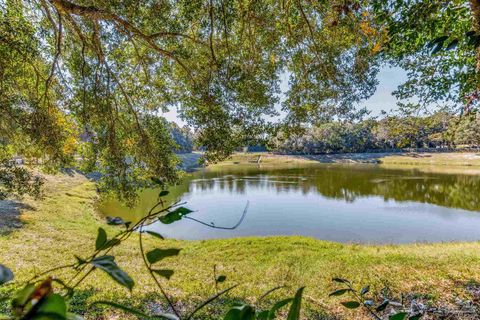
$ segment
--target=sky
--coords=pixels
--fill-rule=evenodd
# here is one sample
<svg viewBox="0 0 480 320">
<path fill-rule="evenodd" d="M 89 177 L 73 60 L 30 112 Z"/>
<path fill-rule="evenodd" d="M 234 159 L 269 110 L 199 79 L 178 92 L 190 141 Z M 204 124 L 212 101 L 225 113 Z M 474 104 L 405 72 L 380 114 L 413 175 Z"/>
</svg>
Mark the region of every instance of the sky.
<svg viewBox="0 0 480 320">
<path fill-rule="evenodd" d="M 389 111 L 395 109 L 397 100 L 392 94 L 401 83 L 405 82 L 406 78 L 406 73 L 402 68 L 388 67 L 383 67 L 377 76 L 379 83 L 375 93 L 367 100 L 361 103 L 359 107 L 365 107 L 370 110 L 372 116 L 378 116 L 382 110 Z M 163 115 L 167 120 L 175 122 L 181 126 L 185 125 L 185 122 L 178 118 L 176 109 L 173 109 Z M 288 83 L 286 79 L 281 82 L 281 91 L 286 91 Z"/>
</svg>

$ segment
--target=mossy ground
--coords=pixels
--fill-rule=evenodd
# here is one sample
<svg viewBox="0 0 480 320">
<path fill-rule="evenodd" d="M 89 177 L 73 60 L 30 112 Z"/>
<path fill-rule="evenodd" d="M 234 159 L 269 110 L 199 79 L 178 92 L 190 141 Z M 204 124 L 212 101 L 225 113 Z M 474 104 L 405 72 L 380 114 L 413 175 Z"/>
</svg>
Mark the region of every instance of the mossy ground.
<svg viewBox="0 0 480 320">
<path fill-rule="evenodd" d="M 274 299 L 292 295 L 297 287 L 306 286 L 304 309 L 306 317 L 310 319 L 321 319 L 324 312 L 349 318 L 362 318 L 339 307 L 340 298 L 329 298 L 327 294 L 336 287 L 331 281 L 332 277 L 341 277 L 353 280 L 357 286 L 370 284 L 373 292 L 377 292 L 387 285 L 398 296 L 402 293 L 414 293 L 426 297 L 432 303 L 452 303 L 456 297 L 470 299 L 464 288 L 465 284 L 480 280 L 480 242 L 396 245 L 374 245 L 342 244 L 301 237 L 288 237 L 244 238 L 198 241 L 159 240 L 151 237 L 147 239 L 146 247 L 174 247 L 183 249 L 177 258 L 170 259 L 161 267 L 175 269 L 174 277 L 163 282 L 167 290 L 173 297 L 180 309 L 186 311 L 215 292 L 212 267 L 216 264 L 217 272 L 227 276 L 227 280 L 221 287 L 238 284 L 222 301 L 205 309 L 199 319 L 216 319 L 224 308 L 234 300 L 243 300 L 254 302 L 264 292 L 279 285 L 287 285 L 284 289 L 276 291 L 270 298 Z M 106 229 L 109 235 L 113 235 L 120 228 L 109 226 L 95 213 L 95 203 L 97 196 L 94 184 L 79 175 L 59 175 L 48 179 L 45 198 L 41 200 L 24 200 L 33 208 L 24 210 L 20 218 L 23 225 L 0 236 L 0 263 L 7 265 L 15 272 L 18 284 L 43 270 L 74 261 L 74 254 L 85 257 L 94 250 L 95 237 L 100 226 Z M 112 251 L 120 265 L 135 279 L 136 285 L 131 293 L 119 286 L 99 271 L 95 271 L 80 288 L 72 303 L 74 311 L 88 314 L 87 318 L 126 318 L 109 311 L 104 311 L 89 306 L 94 300 L 108 299 L 141 307 L 145 310 L 162 310 L 165 305 L 144 267 L 139 256 L 137 239 L 133 237 Z M 68 277 L 69 273 L 57 272 L 53 276 Z"/>
</svg>

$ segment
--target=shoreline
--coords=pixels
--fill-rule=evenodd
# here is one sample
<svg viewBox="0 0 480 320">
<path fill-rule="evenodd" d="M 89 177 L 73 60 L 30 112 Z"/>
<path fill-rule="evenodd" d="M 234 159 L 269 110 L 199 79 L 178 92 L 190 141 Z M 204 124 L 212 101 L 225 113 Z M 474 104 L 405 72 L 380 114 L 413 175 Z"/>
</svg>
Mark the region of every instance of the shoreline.
<svg viewBox="0 0 480 320">
<path fill-rule="evenodd" d="M 190 307 L 212 294 L 213 287 L 204 284 L 211 282 L 213 264 L 227 277 L 227 284 L 242 283 L 242 288 L 227 295 L 226 299 L 239 300 L 257 296 L 285 281 L 290 288 L 307 287 L 307 295 L 316 301 L 305 299 L 304 311 L 308 316 L 319 310 L 349 318 L 354 315 L 339 305 L 339 299 L 327 297 L 334 287 L 331 281 L 332 277 L 341 277 L 349 279 L 360 285 L 370 284 L 373 292 L 381 290 L 387 281 L 394 294 L 405 293 L 418 296 L 420 302 L 454 310 L 458 307 L 455 299 L 468 300 L 472 279 L 480 279 L 479 241 L 457 241 L 453 242 L 393 244 L 341 243 L 300 236 L 269 236 L 203 240 L 184 240 L 145 238 L 145 245 L 149 247 L 174 247 L 183 249 L 177 258 L 166 262 L 165 267 L 174 270 L 174 274 L 167 284 L 179 305 Z M 12 268 L 19 280 L 28 279 L 35 270 L 44 270 L 52 266 L 75 260 L 73 255 L 86 256 L 93 250 L 98 227 L 104 228 L 109 235 L 118 232 L 118 227 L 109 226 L 95 211 L 96 191 L 94 183 L 77 174 L 69 175 L 49 176 L 46 187 L 47 193 L 44 200 L 24 199 L 31 208 L 21 208 L 19 218 L 21 225 L 0 236 L 0 262 Z M 87 297 L 89 302 L 102 299 L 121 300 L 133 304 L 151 299 L 155 291 L 146 274 L 138 272 L 139 259 L 137 242 L 131 239 L 113 250 L 119 265 L 135 278 L 137 285 L 131 295 L 125 298 L 125 292 L 103 273 L 96 273 L 94 278 L 80 288 L 92 294 Z M 254 161 L 261 155 L 265 165 L 318 163 L 320 162 L 295 156 L 271 155 L 263 153 L 236 154 L 228 161 L 256 165 Z M 198 319 L 212 319 L 213 315 L 206 312 Z M 279 299 L 287 295 L 284 291 L 271 297 Z M 154 299 L 155 305 L 162 305 L 162 300 Z M 85 304 L 83 311 L 94 312 Z M 31 256 L 25 256 L 25 252 L 31 252 Z"/>
<path fill-rule="evenodd" d="M 302 154 L 281 154 L 266 152 L 255 152 L 253 153 L 235 153 L 224 161 L 211 166 L 217 166 L 247 164 L 260 164 L 264 165 L 273 164 L 296 164 L 319 163 L 361 164 L 401 165 L 436 166 L 469 167 L 477 167 L 480 169 L 480 152 L 392 152 L 370 153 L 347 153 L 325 154 L 312 155 Z"/>
</svg>

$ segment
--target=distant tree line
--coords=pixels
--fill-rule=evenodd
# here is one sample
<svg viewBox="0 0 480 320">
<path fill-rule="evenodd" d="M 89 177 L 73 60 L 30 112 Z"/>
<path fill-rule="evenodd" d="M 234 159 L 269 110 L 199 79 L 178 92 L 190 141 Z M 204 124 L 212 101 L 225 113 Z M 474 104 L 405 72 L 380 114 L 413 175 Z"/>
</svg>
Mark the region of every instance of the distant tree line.
<svg viewBox="0 0 480 320">
<path fill-rule="evenodd" d="M 194 137 L 192 132 L 188 126 L 180 127 L 174 122 L 170 122 L 170 129 L 171 135 L 176 145 L 174 151 L 177 153 L 189 153 L 193 151 L 194 145 Z"/>
<path fill-rule="evenodd" d="M 306 127 L 300 133 L 291 133 L 286 130 L 280 130 L 270 142 L 270 150 L 289 153 L 324 153 L 347 152 L 362 152 L 380 150 L 388 150 L 410 148 L 454 148 L 458 146 L 480 147 L 480 112 L 471 112 L 466 115 L 459 116 L 448 112 L 437 112 L 428 116 L 409 116 L 394 115 L 379 119 L 369 119 L 355 122 L 343 121 L 333 121 Z"/>
</svg>

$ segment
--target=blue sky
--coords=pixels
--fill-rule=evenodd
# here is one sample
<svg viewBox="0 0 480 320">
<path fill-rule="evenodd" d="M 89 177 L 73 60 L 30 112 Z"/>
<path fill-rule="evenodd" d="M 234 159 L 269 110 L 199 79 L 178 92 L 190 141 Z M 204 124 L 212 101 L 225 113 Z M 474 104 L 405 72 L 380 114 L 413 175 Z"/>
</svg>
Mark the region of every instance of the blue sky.
<svg viewBox="0 0 480 320">
<path fill-rule="evenodd" d="M 380 114 L 381 110 L 390 111 L 391 109 L 395 109 L 397 100 L 391 93 L 402 83 L 406 80 L 406 72 L 400 68 L 384 67 L 380 71 L 377 77 L 379 81 L 376 91 L 372 97 L 360 104 L 361 107 L 365 107 L 370 110 L 372 116 L 376 116 Z M 170 112 L 162 114 L 170 121 L 174 121 L 183 126 L 185 123 L 177 117 L 177 113 L 175 109 L 171 109 Z M 281 85 L 282 91 L 286 90 L 287 82 L 283 81 Z"/>
</svg>

